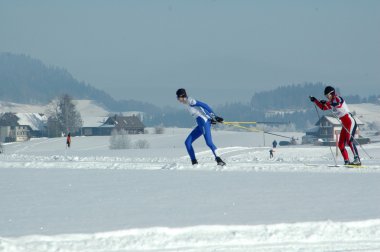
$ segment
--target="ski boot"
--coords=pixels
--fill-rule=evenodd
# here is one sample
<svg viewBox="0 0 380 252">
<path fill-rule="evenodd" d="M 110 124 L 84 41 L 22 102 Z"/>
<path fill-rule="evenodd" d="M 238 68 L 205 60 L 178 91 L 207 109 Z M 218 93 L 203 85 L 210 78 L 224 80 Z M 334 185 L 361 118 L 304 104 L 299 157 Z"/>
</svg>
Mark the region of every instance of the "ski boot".
<svg viewBox="0 0 380 252">
<path fill-rule="evenodd" d="M 345 160 L 344 163 L 344 165 L 350 165 L 350 161 L 349 160 Z"/>
<path fill-rule="evenodd" d="M 352 162 L 351 161 L 350 165 L 361 166 L 361 162 L 359 157 L 357 155 Z"/>
<path fill-rule="evenodd" d="M 197 165 L 198 163 L 199 162 L 195 159 L 190 161 L 192 162 L 192 165 Z"/>
<path fill-rule="evenodd" d="M 217 165 L 221 166 L 225 166 L 226 164 L 220 157 L 216 157 L 215 161 L 217 162 Z"/>
</svg>

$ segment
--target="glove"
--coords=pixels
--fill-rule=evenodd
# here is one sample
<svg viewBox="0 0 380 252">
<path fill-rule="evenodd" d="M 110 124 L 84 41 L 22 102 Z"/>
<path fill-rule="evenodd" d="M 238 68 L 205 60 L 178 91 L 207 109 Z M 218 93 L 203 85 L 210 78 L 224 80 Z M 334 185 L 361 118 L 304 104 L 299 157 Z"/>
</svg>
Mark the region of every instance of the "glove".
<svg viewBox="0 0 380 252">
<path fill-rule="evenodd" d="M 215 120 L 219 123 L 223 123 L 224 119 L 221 117 L 215 116 Z"/>
<path fill-rule="evenodd" d="M 215 114 L 212 113 L 210 114 L 211 118 L 211 122 L 212 124 L 216 124 L 218 121 L 218 123 L 222 123 L 224 120 L 223 118 L 215 115 Z"/>
<path fill-rule="evenodd" d="M 315 102 L 316 98 L 312 96 L 309 96 L 309 98 L 311 102 Z"/>
<path fill-rule="evenodd" d="M 322 105 L 326 105 L 326 100 L 320 100 L 320 102 Z"/>
</svg>

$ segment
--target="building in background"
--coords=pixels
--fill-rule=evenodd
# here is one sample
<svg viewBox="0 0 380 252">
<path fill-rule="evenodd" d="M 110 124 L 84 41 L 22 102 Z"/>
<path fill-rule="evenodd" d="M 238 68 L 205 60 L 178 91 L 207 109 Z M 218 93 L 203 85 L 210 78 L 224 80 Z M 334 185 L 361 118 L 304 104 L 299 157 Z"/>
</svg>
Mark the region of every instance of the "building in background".
<svg viewBox="0 0 380 252">
<path fill-rule="evenodd" d="M 8 112 L 0 115 L 0 142 L 19 142 L 26 141 L 33 137 L 42 137 L 46 135 L 46 125 L 47 119 L 45 115 L 37 113 L 14 113 Z"/>
<path fill-rule="evenodd" d="M 308 143 L 320 145 L 335 145 L 339 138 L 340 133 L 342 128 L 341 122 L 336 118 L 332 116 L 323 116 L 316 122 L 315 126 L 306 131 L 306 135 L 302 139 L 302 144 L 308 144 Z M 360 127 L 364 126 L 364 123 L 359 120 L 359 119 L 355 117 L 358 127 L 356 131 L 355 137 L 361 144 L 368 143 L 370 139 L 360 137 Z"/>
<path fill-rule="evenodd" d="M 129 134 L 144 134 L 145 126 L 142 122 L 138 116 L 134 115 L 130 116 L 118 115 L 115 114 L 114 116 L 106 117 L 100 117 L 84 118 L 84 122 L 83 126 L 81 130 L 81 134 L 85 136 L 110 136 L 114 129 L 119 130 L 125 130 Z"/>
</svg>

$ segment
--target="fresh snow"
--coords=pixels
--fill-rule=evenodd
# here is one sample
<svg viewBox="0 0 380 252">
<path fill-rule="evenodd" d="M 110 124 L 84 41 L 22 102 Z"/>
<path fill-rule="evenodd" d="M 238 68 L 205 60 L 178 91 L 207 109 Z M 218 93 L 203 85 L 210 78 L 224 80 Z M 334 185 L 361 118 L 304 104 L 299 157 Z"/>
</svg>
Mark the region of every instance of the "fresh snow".
<svg viewBox="0 0 380 252">
<path fill-rule="evenodd" d="M 49 108 L 50 104 L 42 105 L 36 105 L 24 104 L 8 102 L 0 101 L 0 113 L 10 112 L 17 113 L 40 113 L 45 114 Z M 74 104 L 76 105 L 77 110 L 81 112 L 81 115 L 85 117 L 90 116 L 107 116 L 109 112 L 100 106 L 94 101 L 90 100 L 74 100 Z"/>
<path fill-rule="evenodd" d="M 380 220 L 374 221 L 350 222 L 345 223 L 335 222 L 323 222 L 288 224 L 245 226 L 200 226 L 180 228 L 162 228 L 134 229 L 104 233 L 46 236 L 30 236 L 0 240 L 0 247 L 6 248 L 8 252 L 34 252 L 57 251 L 63 252 L 82 251 L 156 251 L 187 251 L 191 252 L 238 251 L 263 251 L 268 252 L 301 251 L 321 252 L 326 251 L 380 251 Z"/>
<path fill-rule="evenodd" d="M 363 146 L 374 159 L 368 159 L 359 147 L 366 168 L 349 169 L 344 167 L 328 167 L 334 163 L 329 147 L 302 145 L 276 148 L 274 159 L 269 159 L 270 142 L 281 138 L 251 132 L 213 131 L 214 140 L 228 166 L 218 168 L 202 138 L 195 144 L 199 165 L 191 166 L 184 147 L 184 140 L 191 129 L 169 128 L 161 135 L 148 134 L 130 136 L 132 142 L 142 138 L 150 143 L 150 149 L 109 150 L 109 137 L 73 137 L 71 149 L 65 149 L 65 138 L 37 139 L 22 143 L 4 144 L 5 153 L 0 155 L 0 251 L 12 252 L 41 251 L 195 251 L 380 251 L 380 142 Z M 302 133 L 282 133 L 290 137 L 301 138 Z M 339 155 L 338 162 L 343 163 Z"/>
<path fill-rule="evenodd" d="M 349 105 L 350 110 L 356 114 L 355 116 L 360 119 L 363 123 L 365 123 L 367 128 L 368 123 L 369 124 L 375 124 L 378 128 L 376 129 L 380 131 L 380 116 L 379 118 L 380 105 L 376 104 L 364 103 L 362 104 L 353 104 Z"/>
</svg>

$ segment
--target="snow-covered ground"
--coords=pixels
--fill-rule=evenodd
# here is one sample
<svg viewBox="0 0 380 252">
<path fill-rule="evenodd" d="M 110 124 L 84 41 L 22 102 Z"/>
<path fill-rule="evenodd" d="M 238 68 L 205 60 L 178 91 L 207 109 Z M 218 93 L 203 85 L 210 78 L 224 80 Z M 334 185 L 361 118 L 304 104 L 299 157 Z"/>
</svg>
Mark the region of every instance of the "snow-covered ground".
<svg viewBox="0 0 380 252">
<path fill-rule="evenodd" d="M 363 103 L 365 104 L 350 104 L 349 106 L 351 110 L 351 111 L 355 113 L 357 118 L 359 118 L 366 126 L 367 127 L 371 125 L 376 127 L 377 125 L 377 130 L 380 131 L 380 116 L 379 118 L 380 105 L 367 103 Z"/>
<path fill-rule="evenodd" d="M 361 150 L 365 168 L 351 169 L 343 167 L 330 167 L 334 162 L 329 147 L 302 146 L 280 147 L 276 149 L 274 160 L 269 158 L 269 145 L 276 137 L 257 133 L 214 131 L 214 140 L 228 165 L 222 168 L 216 166 L 210 152 L 205 146 L 203 139 L 199 139 L 195 146 L 200 165 L 194 167 L 190 165 L 183 143 L 190 129 L 167 129 L 164 135 L 130 135 L 132 141 L 145 138 L 150 144 L 150 149 L 109 150 L 109 137 L 73 137 L 71 149 L 65 149 L 65 138 L 47 139 L 34 139 L 28 142 L 4 145 L 5 153 L 0 155 L 0 251 L 61 251 L 215 251 L 380 251 L 380 143 L 363 146 L 374 159 L 369 159 Z M 301 133 L 284 133 L 289 136 L 300 137 Z"/>
</svg>

